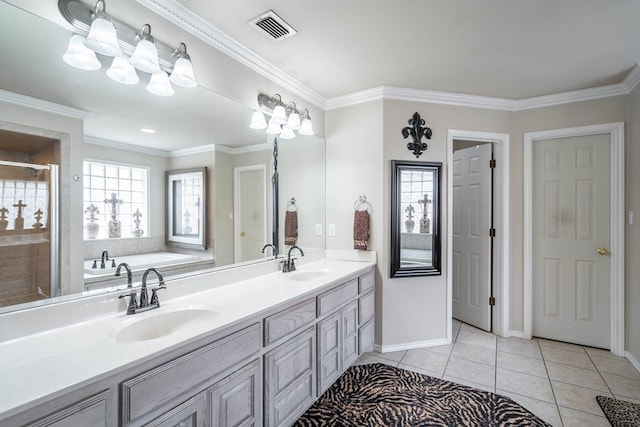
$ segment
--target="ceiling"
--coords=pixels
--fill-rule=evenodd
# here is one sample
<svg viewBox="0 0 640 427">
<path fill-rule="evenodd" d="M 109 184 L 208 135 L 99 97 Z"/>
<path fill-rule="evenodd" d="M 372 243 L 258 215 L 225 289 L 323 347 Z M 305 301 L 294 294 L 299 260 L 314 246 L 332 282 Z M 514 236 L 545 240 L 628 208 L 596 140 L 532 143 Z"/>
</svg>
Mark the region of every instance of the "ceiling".
<svg viewBox="0 0 640 427">
<path fill-rule="evenodd" d="M 640 60 L 640 0 L 545 0 L 525 1 L 503 0 L 405 0 L 401 2 L 376 0 L 325 0 L 321 1 L 263 0 L 224 1 L 220 0 L 137 0 L 144 4 L 161 4 L 185 7 L 250 51 L 251 55 L 262 60 L 325 101 L 355 92 L 382 86 L 438 91 L 519 100 L 545 95 L 620 83 Z M 170 100 L 157 100 L 158 104 L 170 103 L 184 109 L 185 115 L 176 118 L 188 124 L 195 136 L 184 144 L 236 143 L 213 137 L 209 115 L 211 101 L 208 95 L 181 92 Z M 273 41 L 249 26 L 248 21 L 271 9 L 294 27 L 298 34 L 285 40 Z M 131 136 L 114 131 L 123 124 L 111 114 L 101 114 L 97 102 L 75 99 L 67 93 L 68 105 L 96 112 L 91 120 L 102 119 L 101 131 L 112 129 L 108 136 L 117 141 L 130 141 Z M 28 94 L 32 86 L 55 76 L 43 71 L 34 75 L 35 83 L 26 79 L 18 84 L 10 82 L 3 69 L 0 88 Z M 42 15 L 52 14 L 51 0 L 20 1 L 8 1 Z M 223 121 L 218 125 L 221 136 L 246 123 Z M 215 108 L 221 111 L 235 108 L 244 112 L 246 107 L 222 100 Z M 68 38 L 68 30 L 45 35 L 51 40 Z M 66 99 L 48 88 L 44 92 L 49 100 Z M 125 89 L 104 85 L 104 79 L 100 85 L 112 94 Z M 5 49 L 0 51 L 4 59 L 14 42 L 4 41 Z M 157 144 L 161 136 L 155 135 L 152 142 L 139 141 L 140 145 Z M 3 10 L 0 27 L 10 25 Z M 151 105 L 148 114 L 151 121 L 156 105 Z M 185 139 L 184 127 L 179 135 Z M 172 149 L 169 142 L 163 148 Z"/>
</svg>

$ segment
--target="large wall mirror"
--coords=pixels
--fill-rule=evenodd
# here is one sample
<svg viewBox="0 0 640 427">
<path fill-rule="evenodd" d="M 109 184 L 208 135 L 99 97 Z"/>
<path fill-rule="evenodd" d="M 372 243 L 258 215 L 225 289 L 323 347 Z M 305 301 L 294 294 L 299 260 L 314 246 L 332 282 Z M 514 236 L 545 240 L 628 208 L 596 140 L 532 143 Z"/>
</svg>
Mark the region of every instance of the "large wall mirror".
<svg viewBox="0 0 640 427">
<path fill-rule="evenodd" d="M 321 136 L 297 136 L 293 139 L 278 141 L 279 203 L 274 203 L 270 181 L 273 168 L 274 139 L 261 130 L 250 129 L 248 125 L 255 105 L 247 105 L 217 93 L 212 82 L 220 77 L 206 55 L 199 54 L 195 46 L 203 42 L 151 12 L 138 2 L 110 0 L 109 11 L 119 18 L 134 21 L 142 17 L 153 26 L 155 38 L 168 42 L 174 39 L 188 43 L 199 84 L 196 88 L 177 88 L 173 97 L 158 97 L 144 90 L 149 77 L 140 74 L 141 83 L 133 86 L 122 85 L 109 79 L 104 73 L 111 63 L 101 56 L 101 70 L 87 71 L 72 68 L 61 59 L 73 32 L 59 15 L 56 2 L 0 2 L 0 52 L 3 58 L 3 70 L 0 74 L 0 154 L 15 152 L 11 161 L 60 164 L 61 187 L 60 198 L 62 228 L 60 249 L 56 253 L 62 270 L 60 284 L 54 290 L 40 284 L 26 284 L 25 300 L 0 301 L 0 313 L 102 292 L 119 291 L 111 286 L 103 286 L 91 274 L 93 259 L 99 266 L 104 249 L 119 263 L 123 256 L 149 252 L 164 252 L 181 255 L 193 265 L 176 274 L 193 274 L 273 259 L 270 252 L 261 253 L 262 245 L 270 242 L 274 230 L 280 235 L 280 253 L 285 251 L 282 225 L 288 199 L 297 198 L 299 207 L 299 244 L 306 252 L 325 248 L 324 236 L 315 236 L 315 224 L 324 224 L 325 142 Z M 147 224 L 140 237 L 86 239 L 83 227 L 87 223 L 83 195 L 83 159 L 109 163 L 121 163 L 148 168 L 149 205 L 141 219 Z M 166 243 L 165 227 L 168 205 L 165 201 L 165 171 L 188 169 L 207 166 L 206 189 L 203 193 L 206 211 L 202 229 L 197 231 L 198 250 Z M 264 172 L 258 214 L 266 219 L 265 240 L 236 258 L 236 246 L 242 243 L 244 228 L 235 233 L 234 222 L 239 218 L 234 207 L 237 195 L 234 171 L 257 167 Z M 34 104 L 13 103 L 14 95 L 34 100 Z M 42 152 L 53 146 L 56 151 L 44 161 Z M 167 280 L 171 280 L 170 267 L 159 265 Z M 88 112 L 85 118 L 70 115 L 68 110 Z M 273 225 L 274 212 L 279 212 L 279 230 Z M 156 134 L 141 133 L 140 128 L 155 128 Z M 43 101 L 52 108 L 43 111 L 37 107 Z M 25 27 L 34 36 L 24 38 Z M 100 211 L 107 209 L 100 196 Z M 237 82 L 244 87 L 254 82 Z M 0 278 L 0 292 L 6 285 Z M 151 258 L 156 267 L 159 259 Z M 32 153 L 23 152 L 30 146 Z"/>
<path fill-rule="evenodd" d="M 442 163 L 413 161 L 400 161 L 392 160 L 391 165 L 391 260 L 390 277 L 402 277 L 436 275 L 441 274 L 441 238 L 440 225 L 441 207 L 440 200 Z"/>
</svg>

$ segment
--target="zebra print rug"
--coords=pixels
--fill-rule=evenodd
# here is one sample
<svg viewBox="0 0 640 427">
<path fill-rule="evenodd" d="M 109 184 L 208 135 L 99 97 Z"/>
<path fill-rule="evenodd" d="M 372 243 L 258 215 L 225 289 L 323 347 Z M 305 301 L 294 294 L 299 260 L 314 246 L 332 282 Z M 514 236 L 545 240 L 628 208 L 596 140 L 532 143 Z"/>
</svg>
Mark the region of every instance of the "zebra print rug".
<svg viewBox="0 0 640 427">
<path fill-rule="evenodd" d="M 371 364 L 350 367 L 293 426 L 300 427 L 315 426 L 352 427 L 377 426 L 393 427 L 420 426 L 550 426 L 509 398 L 485 391 L 382 364 Z"/>
</svg>

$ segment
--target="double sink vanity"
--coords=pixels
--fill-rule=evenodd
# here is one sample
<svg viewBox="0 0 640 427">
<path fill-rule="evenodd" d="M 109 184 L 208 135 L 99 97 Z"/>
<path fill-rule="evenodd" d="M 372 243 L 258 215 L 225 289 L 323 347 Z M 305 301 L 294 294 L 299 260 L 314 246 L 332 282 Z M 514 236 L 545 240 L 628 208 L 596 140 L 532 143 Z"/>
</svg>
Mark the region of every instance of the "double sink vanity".
<svg viewBox="0 0 640 427">
<path fill-rule="evenodd" d="M 375 253 L 339 259 L 321 251 L 300 259 L 296 271 L 282 273 L 278 260 L 182 278 L 167 278 L 158 309 L 131 315 L 126 315 L 127 303 L 118 297 L 131 289 L 2 315 L 0 337 L 0 425 L 69 426 L 289 426 L 362 354 L 372 350 L 374 333 Z"/>
</svg>

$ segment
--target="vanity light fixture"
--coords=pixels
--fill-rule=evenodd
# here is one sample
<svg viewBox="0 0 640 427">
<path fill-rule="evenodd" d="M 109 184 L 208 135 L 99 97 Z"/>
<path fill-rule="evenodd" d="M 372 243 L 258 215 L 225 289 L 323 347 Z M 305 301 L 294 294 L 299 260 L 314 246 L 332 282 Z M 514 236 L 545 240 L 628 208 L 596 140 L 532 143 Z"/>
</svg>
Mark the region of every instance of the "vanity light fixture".
<svg viewBox="0 0 640 427">
<path fill-rule="evenodd" d="M 143 72 L 154 74 L 159 72 L 160 68 L 158 60 L 158 51 L 155 45 L 154 39 L 151 35 L 151 26 L 148 24 L 144 24 L 136 37 L 138 41 L 134 52 L 129 59 L 129 62 L 137 69 Z"/>
<path fill-rule="evenodd" d="M 291 139 L 295 137 L 295 131 L 302 135 L 314 135 L 313 125 L 307 108 L 303 112 L 299 111 L 295 103 L 291 102 L 285 105 L 282 101 L 281 97 L 278 93 L 271 97 L 263 94 L 258 94 L 258 101 L 259 108 L 253 112 L 252 118 L 249 127 L 253 129 L 266 129 L 266 134 L 278 135 L 283 139 Z M 271 116 L 267 124 L 265 114 Z"/>
<path fill-rule="evenodd" d="M 180 42 L 175 49 L 154 39 L 151 35 L 151 25 L 145 24 L 138 30 L 113 18 L 107 13 L 105 0 L 98 0 L 94 9 L 90 9 L 82 0 L 58 0 L 58 7 L 61 14 L 75 29 L 63 58 L 65 62 L 76 68 L 84 70 L 96 70 L 102 67 L 101 59 L 97 55 L 114 57 L 106 74 L 116 82 L 129 85 L 137 84 L 140 80 L 136 70 L 149 74 L 147 89 L 150 93 L 162 96 L 169 96 L 175 93 L 172 84 L 184 87 L 193 87 L 197 86 L 192 63 L 185 44 Z"/>
<path fill-rule="evenodd" d="M 90 29 L 84 44 L 90 49 L 99 54 L 113 57 L 123 55 L 119 45 L 116 30 L 109 15 L 106 11 L 106 5 L 104 0 L 98 0 L 92 14 L 92 20 Z"/>
</svg>

